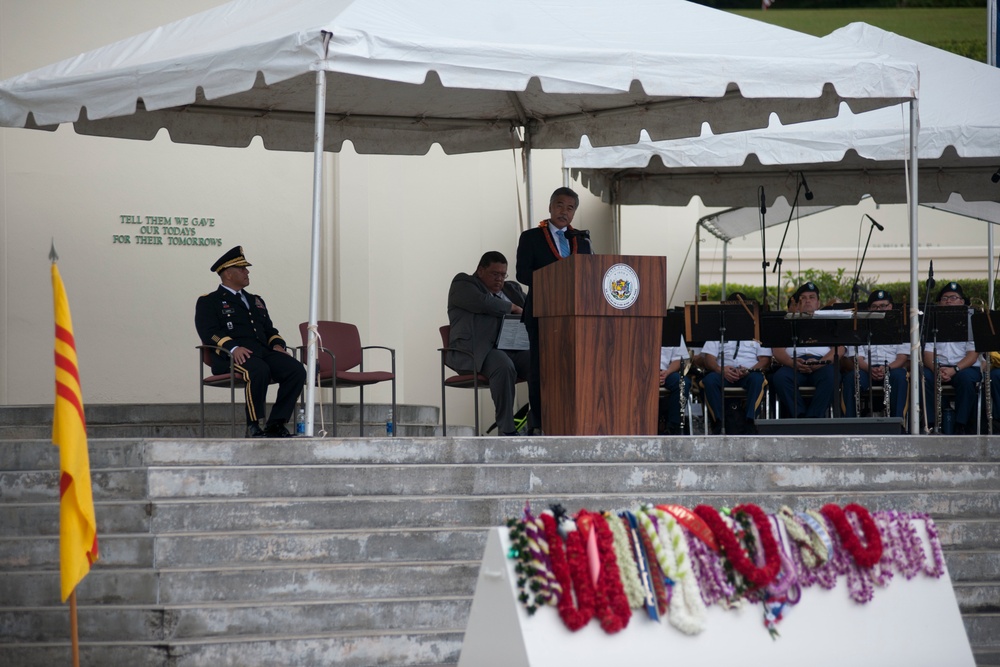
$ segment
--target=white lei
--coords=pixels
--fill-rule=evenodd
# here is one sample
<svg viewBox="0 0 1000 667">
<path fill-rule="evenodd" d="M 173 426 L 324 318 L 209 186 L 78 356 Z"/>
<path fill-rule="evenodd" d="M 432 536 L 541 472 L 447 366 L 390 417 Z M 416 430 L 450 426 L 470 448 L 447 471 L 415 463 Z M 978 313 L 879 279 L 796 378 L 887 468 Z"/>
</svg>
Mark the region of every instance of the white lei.
<svg viewBox="0 0 1000 667">
<path fill-rule="evenodd" d="M 658 532 L 655 551 L 660 565 L 664 572 L 674 583 L 669 606 L 669 622 L 681 632 L 691 635 L 698 634 L 705 628 L 707 621 L 707 611 L 696 580 L 692 573 L 687 543 L 682 529 L 674 516 L 660 509 L 647 508 L 645 513 L 654 515 L 658 521 Z M 651 530 L 653 525 L 649 518 L 644 516 L 644 524 L 648 523 Z"/>
</svg>

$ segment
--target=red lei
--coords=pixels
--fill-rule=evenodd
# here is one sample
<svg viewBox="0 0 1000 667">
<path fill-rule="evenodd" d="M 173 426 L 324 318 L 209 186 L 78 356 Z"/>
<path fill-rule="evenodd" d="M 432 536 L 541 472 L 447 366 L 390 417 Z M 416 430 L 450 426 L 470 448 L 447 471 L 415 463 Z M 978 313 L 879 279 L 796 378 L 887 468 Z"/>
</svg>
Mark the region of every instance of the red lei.
<svg viewBox="0 0 1000 667">
<path fill-rule="evenodd" d="M 613 545 L 614 538 L 603 515 L 580 510 L 577 515 L 578 531 L 587 532 L 587 523 L 589 518 L 590 527 L 596 534 L 600 565 L 600 569 L 595 592 L 595 609 L 602 628 L 609 634 L 617 633 L 628 625 L 631 615 L 631 611 L 622 582 Z"/>
<path fill-rule="evenodd" d="M 563 540 L 559 533 L 556 520 L 550 513 L 543 512 L 540 516 L 544 526 L 545 536 L 548 543 L 553 572 L 562 588 L 562 592 L 558 604 L 558 611 L 565 624 L 573 632 L 585 626 L 595 614 L 595 596 L 590 577 L 583 539 L 580 531 L 576 530 L 569 533 L 566 540 L 564 553 Z M 574 591 L 578 606 L 574 605 Z"/>
<path fill-rule="evenodd" d="M 547 242 L 550 251 L 554 254 L 557 259 L 564 259 L 559 251 L 556 247 L 551 233 L 548 229 L 549 225 L 549 220 L 544 220 L 539 223 L 539 227 L 545 230 L 544 237 Z M 578 245 L 577 238 L 569 239 L 570 249 L 570 254 L 578 254 Z M 567 225 L 565 229 L 568 230 L 573 230 L 572 225 Z"/>
<path fill-rule="evenodd" d="M 871 568 L 882 559 L 883 547 L 880 534 L 876 525 L 868 510 L 859 504 L 853 503 L 842 508 L 834 504 L 825 505 L 820 511 L 835 527 L 844 547 L 852 556 L 859 567 Z M 847 518 L 846 512 L 852 512 L 860 522 L 867 547 L 863 547 L 854 529 Z"/>
<path fill-rule="evenodd" d="M 779 549 L 774 537 L 770 521 L 761 508 L 752 504 L 741 504 L 732 509 L 732 514 L 744 513 L 750 516 L 757 528 L 760 538 L 760 548 L 764 551 L 765 563 L 763 567 L 756 566 L 750 559 L 733 532 L 714 508 L 706 505 L 698 505 L 694 511 L 708 525 L 734 569 L 747 581 L 751 589 L 758 589 L 767 586 L 776 578 L 781 566 Z"/>
</svg>

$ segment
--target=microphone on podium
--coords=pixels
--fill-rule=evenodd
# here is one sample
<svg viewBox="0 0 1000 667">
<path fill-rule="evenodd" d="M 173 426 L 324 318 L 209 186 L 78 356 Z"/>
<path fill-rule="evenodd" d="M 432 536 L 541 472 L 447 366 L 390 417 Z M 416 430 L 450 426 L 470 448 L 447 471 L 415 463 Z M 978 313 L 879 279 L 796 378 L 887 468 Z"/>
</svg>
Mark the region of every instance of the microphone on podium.
<svg viewBox="0 0 1000 667">
<path fill-rule="evenodd" d="M 582 238 L 590 242 L 590 231 L 585 229 L 568 229 L 564 232 L 564 236 L 568 239 L 577 238 Z"/>
</svg>

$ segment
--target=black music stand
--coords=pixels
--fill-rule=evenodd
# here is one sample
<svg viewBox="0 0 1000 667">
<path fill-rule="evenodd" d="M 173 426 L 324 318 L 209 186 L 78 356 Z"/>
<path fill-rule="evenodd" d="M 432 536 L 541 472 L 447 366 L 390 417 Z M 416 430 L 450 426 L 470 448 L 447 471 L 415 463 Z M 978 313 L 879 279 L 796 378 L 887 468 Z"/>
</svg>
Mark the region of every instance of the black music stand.
<svg viewBox="0 0 1000 667">
<path fill-rule="evenodd" d="M 757 303 L 748 301 L 728 301 L 726 302 L 702 302 L 685 305 L 685 339 L 692 345 L 703 346 L 704 342 L 718 340 L 720 345 L 719 366 L 725 367 L 725 340 L 760 340 L 760 317 Z M 721 434 L 725 436 L 725 419 L 720 415 Z M 726 383 L 723 377 L 723 390 Z"/>
<path fill-rule="evenodd" d="M 683 307 L 676 307 L 668 310 L 667 314 L 663 319 L 661 341 L 661 346 L 666 347 L 676 347 L 684 337 L 685 333 L 685 319 Z"/>
<path fill-rule="evenodd" d="M 984 312 L 975 312 L 972 316 L 972 331 L 976 352 L 986 355 L 986 370 L 983 380 L 987 414 L 986 423 L 988 435 L 993 435 L 993 422 L 994 418 L 992 398 L 990 352 L 1000 351 L 1000 311 L 988 311 Z"/>
<path fill-rule="evenodd" d="M 833 413 L 835 418 L 840 418 L 840 392 L 839 347 L 845 345 L 856 345 L 867 339 L 863 335 L 861 326 L 855 324 L 876 315 L 882 315 L 881 311 L 868 312 L 864 311 L 848 314 L 844 311 L 817 311 L 813 314 L 778 312 L 766 314 L 761 320 L 762 346 L 773 348 L 793 348 L 793 360 L 797 355 L 797 348 L 801 346 L 827 346 L 835 348 L 833 362 L 834 367 L 835 397 L 833 403 Z M 793 363 L 794 393 L 798 394 L 798 372 Z"/>
<path fill-rule="evenodd" d="M 970 338 L 969 321 L 969 308 L 964 305 L 949 306 L 935 305 L 929 305 L 923 316 L 927 324 L 928 340 L 924 342 L 934 344 L 935 348 L 934 363 L 932 371 L 936 387 L 940 367 L 937 360 L 937 343 L 944 342 L 968 342 Z M 935 420 L 935 433 L 941 434 L 942 425 L 939 420 Z M 936 396 L 936 405 L 940 405 L 941 396 Z"/>
</svg>

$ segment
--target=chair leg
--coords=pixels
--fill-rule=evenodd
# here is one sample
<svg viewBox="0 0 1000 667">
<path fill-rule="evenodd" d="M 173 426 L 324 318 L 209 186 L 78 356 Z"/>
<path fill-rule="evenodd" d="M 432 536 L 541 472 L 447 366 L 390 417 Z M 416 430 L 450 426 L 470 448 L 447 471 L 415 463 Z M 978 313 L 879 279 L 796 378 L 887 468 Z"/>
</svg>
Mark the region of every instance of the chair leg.
<svg viewBox="0 0 1000 667">
<path fill-rule="evenodd" d="M 200 437 L 205 438 L 206 431 L 205 420 L 204 389 L 204 377 L 203 364 L 199 362 L 199 372 L 200 402 Z"/>
<path fill-rule="evenodd" d="M 442 397 L 441 406 L 442 437 L 447 437 L 446 401 L 446 395 L 445 374 L 444 365 L 442 362 L 441 371 L 441 399 Z"/>
<path fill-rule="evenodd" d="M 364 437 L 364 421 L 365 417 L 364 412 L 364 388 L 363 386 L 360 387 L 359 426 L 359 437 Z"/>
<path fill-rule="evenodd" d="M 475 425 L 475 434 L 477 437 L 481 435 L 480 430 L 479 403 L 479 389 L 476 385 L 474 392 L 474 399 L 475 417 L 474 421 Z"/>
<path fill-rule="evenodd" d="M 398 431 L 397 425 L 398 419 L 398 415 L 396 401 L 396 387 L 395 372 L 392 379 L 392 406 L 391 410 L 392 426 L 392 436 L 395 437 Z"/>
</svg>

